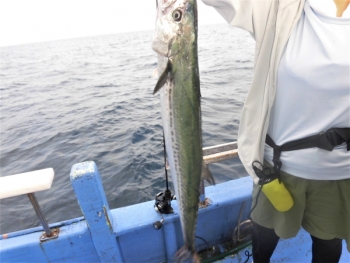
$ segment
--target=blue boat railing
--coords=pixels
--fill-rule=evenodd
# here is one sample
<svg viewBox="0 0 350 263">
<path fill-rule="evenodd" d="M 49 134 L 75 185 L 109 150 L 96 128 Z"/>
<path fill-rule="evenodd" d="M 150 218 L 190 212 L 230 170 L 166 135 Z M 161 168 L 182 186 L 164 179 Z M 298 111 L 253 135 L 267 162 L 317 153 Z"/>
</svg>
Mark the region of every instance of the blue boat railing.
<svg viewBox="0 0 350 263">
<path fill-rule="evenodd" d="M 54 176 L 54 170 L 50 168 L 45 169 L 19 174 L 2 177 L 0 177 L 0 199 L 10 197 L 27 194 L 28 197 L 32 204 L 32 205 L 43 228 L 45 233 L 40 237 L 40 241 L 44 241 L 50 239 L 58 237 L 59 232 L 59 228 L 50 228 L 43 214 L 34 192 L 51 189 L 51 187 Z M 206 164 L 208 164 L 238 157 L 238 151 L 237 142 L 232 142 L 230 143 L 222 144 L 203 148 L 203 159 Z M 204 182 L 202 182 L 201 189 L 200 202 L 205 203 L 205 191 Z M 80 173 L 84 170 L 86 173 L 86 170 L 82 169 L 81 164 L 76 164 L 79 165 Z M 165 168 L 169 169 L 168 163 Z M 77 168 L 73 166 L 72 170 Z M 91 166 L 90 169 L 94 169 Z"/>
<path fill-rule="evenodd" d="M 172 204 L 174 213 L 161 216 L 154 211 L 154 200 L 119 208 L 110 209 L 103 188 L 98 168 L 94 162 L 85 162 L 73 165 L 70 175 L 71 182 L 78 202 L 83 213 L 83 217 L 56 223 L 50 224 L 50 228 L 59 228 L 60 234 L 58 238 L 45 241 L 39 240 L 43 229 L 39 227 L 6 234 L 0 236 L 0 262 L 130 262 L 172 262 L 174 255 L 183 244 L 179 214 L 179 208 L 176 201 Z M 200 252 L 205 250 L 207 254 L 202 255 L 203 262 L 213 262 L 238 263 L 248 256 L 242 246 L 248 238 L 245 234 L 249 227 L 247 220 L 252 202 L 251 195 L 253 184 L 249 175 L 241 178 L 228 181 L 224 183 L 206 187 L 206 191 L 212 202 L 210 206 L 199 210 L 196 231 L 196 249 Z M 295 238 L 280 241 L 271 262 L 302 262 L 311 261 L 311 241 L 306 231 L 302 230 Z M 231 143 L 203 148 L 204 160 L 209 163 L 237 157 L 237 143 Z M 349 262 L 350 256 L 343 241 L 343 252 L 340 262 Z M 162 218 L 163 227 L 156 231 L 153 224 Z M 7 191 L 0 180 L 0 198 L 4 198 L 1 193 Z"/>
<path fill-rule="evenodd" d="M 178 207 L 175 201 L 174 206 L 174 214 L 164 215 L 163 228 L 159 231 L 154 230 L 153 224 L 161 217 L 154 211 L 154 202 L 150 201 L 132 206 L 110 210 L 98 169 L 94 162 L 82 162 L 74 165 L 71 170 L 70 179 L 78 202 L 84 217 L 70 224 L 56 225 L 54 229 L 60 232 L 60 237 L 49 241 L 40 238 L 42 229 L 37 228 L 4 235 L 0 239 L 0 248 L 2 260 L 12 262 L 27 261 L 30 255 L 31 260 L 38 262 L 54 262 L 62 256 L 67 260 L 76 260 L 77 256 L 82 261 L 121 262 L 135 262 L 139 259 L 145 259 L 145 262 L 155 262 L 159 259 L 169 261 L 182 244 Z M 238 210 L 244 201 L 250 202 L 250 179 L 243 179 L 233 183 L 223 184 L 207 188 L 208 195 L 213 202 L 210 206 L 199 211 L 198 228 L 197 234 L 207 241 L 196 240 L 198 250 L 230 238 L 238 221 Z M 214 147 L 203 148 L 204 156 L 207 163 L 235 157 L 236 145 L 231 143 Z M 146 243 L 135 252 L 132 245 L 134 241 L 141 238 Z M 225 222 L 219 225 L 214 224 L 217 217 L 225 218 Z M 61 252 L 53 253 L 52 249 L 59 247 Z M 28 191 L 35 192 L 31 189 L 18 194 L 28 194 Z M 46 189 L 50 189 L 53 176 L 51 182 L 46 185 Z M 248 207 L 243 214 L 244 219 L 248 212 Z M 232 193 L 233 185 L 236 189 L 233 195 L 227 193 Z M 16 245 L 20 239 L 21 246 Z M 59 254 L 64 250 L 64 255 Z M 1 193 L 4 188 L 0 188 Z M 40 191 L 45 189 L 36 189 Z"/>
</svg>

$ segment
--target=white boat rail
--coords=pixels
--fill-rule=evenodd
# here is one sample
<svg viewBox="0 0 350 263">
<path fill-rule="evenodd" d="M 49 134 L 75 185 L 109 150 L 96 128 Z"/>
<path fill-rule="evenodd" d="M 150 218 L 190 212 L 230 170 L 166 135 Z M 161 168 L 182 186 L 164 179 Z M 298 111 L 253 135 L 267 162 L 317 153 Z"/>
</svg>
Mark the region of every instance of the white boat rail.
<svg viewBox="0 0 350 263">
<path fill-rule="evenodd" d="M 218 162 L 238 157 L 238 147 L 237 142 L 232 142 L 230 143 L 222 144 L 203 148 L 203 159 L 207 165 L 208 164 Z"/>
<path fill-rule="evenodd" d="M 45 232 L 40 238 L 41 241 L 58 237 L 58 230 L 54 229 L 51 231 L 38 203 L 34 193 L 40 191 L 50 189 L 51 187 L 54 176 L 54 171 L 51 167 L 46 169 L 38 170 L 30 172 L 0 177 L 0 199 L 22 195 L 27 194 L 40 221 L 44 228 Z"/>
</svg>

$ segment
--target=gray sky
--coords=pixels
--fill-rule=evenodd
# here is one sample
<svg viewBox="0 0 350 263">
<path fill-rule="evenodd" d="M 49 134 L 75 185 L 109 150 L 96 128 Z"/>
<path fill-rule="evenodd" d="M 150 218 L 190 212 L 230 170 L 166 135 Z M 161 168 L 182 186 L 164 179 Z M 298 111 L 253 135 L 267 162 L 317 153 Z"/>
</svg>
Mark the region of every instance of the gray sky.
<svg viewBox="0 0 350 263">
<path fill-rule="evenodd" d="M 156 11 L 156 0 L 0 0 L 0 46 L 4 46 L 36 42 L 40 42 L 61 39 L 74 38 L 134 31 L 153 30 L 155 21 Z M 199 25 L 208 24 L 225 23 L 225 21 L 212 7 L 208 7 L 198 0 L 199 18 Z"/>
</svg>

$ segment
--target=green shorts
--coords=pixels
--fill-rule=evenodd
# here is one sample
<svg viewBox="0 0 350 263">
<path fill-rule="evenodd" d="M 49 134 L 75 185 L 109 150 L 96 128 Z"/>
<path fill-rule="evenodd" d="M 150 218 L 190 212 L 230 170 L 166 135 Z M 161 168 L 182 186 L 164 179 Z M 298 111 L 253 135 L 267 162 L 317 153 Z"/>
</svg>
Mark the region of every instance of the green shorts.
<svg viewBox="0 0 350 263">
<path fill-rule="evenodd" d="M 260 225 L 269 228 L 273 228 L 278 236 L 284 239 L 290 238 L 296 236 L 301 226 L 309 233 L 314 236 L 321 239 L 328 240 L 335 238 L 345 239 L 347 243 L 347 249 L 350 253 L 350 179 L 340 180 L 312 180 L 296 177 L 281 171 L 281 178 L 286 187 L 290 192 L 294 201 L 293 207 L 288 212 L 281 212 L 277 211 L 266 197 L 263 192 L 260 193 L 257 204 L 251 215 L 253 220 Z M 252 207 L 256 202 L 256 198 L 260 187 L 254 184 L 253 191 L 253 200 Z"/>
</svg>

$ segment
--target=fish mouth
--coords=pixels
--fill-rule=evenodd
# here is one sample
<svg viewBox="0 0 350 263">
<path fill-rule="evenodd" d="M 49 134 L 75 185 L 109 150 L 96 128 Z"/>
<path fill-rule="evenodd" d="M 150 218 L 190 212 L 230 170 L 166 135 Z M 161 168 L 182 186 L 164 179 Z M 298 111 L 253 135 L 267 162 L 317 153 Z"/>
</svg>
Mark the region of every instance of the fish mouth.
<svg viewBox="0 0 350 263">
<path fill-rule="evenodd" d="M 152 49 L 157 53 L 162 56 L 167 57 L 169 57 L 170 45 L 170 43 L 163 41 L 158 38 L 155 38 L 152 43 Z"/>
<path fill-rule="evenodd" d="M 170 39 L 169 41 L 165 41 L 155 37 L 152 43 L 152 49 L 157 53 L 162 56 L 170 59 L 177 55 L 179 53 L 180 49 L 178 48 L 176 49 L 172 48 L 174 39 Z"/>
</svg>

